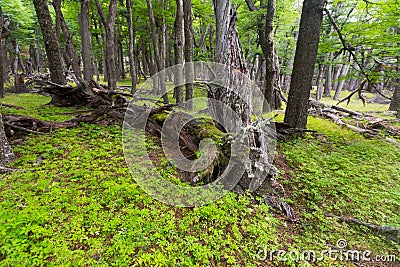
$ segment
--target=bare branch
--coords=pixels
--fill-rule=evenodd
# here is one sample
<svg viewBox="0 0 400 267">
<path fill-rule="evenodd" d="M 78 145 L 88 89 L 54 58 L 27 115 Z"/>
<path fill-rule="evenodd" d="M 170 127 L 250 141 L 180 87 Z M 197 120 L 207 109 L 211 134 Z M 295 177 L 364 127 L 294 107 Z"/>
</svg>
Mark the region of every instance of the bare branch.
<svg viewBox="0 0 400 267">
<path fill-rule="evenodd" d="M 259 11 L 259 9 L 253 4 L 252 0 L 245 0 L 246 3 L 250 11 Z"/>
</svg>

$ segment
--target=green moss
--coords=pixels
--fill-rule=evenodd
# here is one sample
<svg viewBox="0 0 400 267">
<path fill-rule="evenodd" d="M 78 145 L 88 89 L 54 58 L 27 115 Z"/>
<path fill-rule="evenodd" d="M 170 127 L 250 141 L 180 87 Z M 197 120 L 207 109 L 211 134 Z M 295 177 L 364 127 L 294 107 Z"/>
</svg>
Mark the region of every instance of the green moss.
<svg viewBox="0 0 400 267">
<path fill-rule="evenodd" d="M 146 176 L 149 172 L 142 162 L 135 165 L 131 174 L 127 169 L 121 143 L 121 128 L 117 126 L 106 127 L 87 125 L 74 129 L 59 129 L 51 135 L 27 137 L 24 143 L 13 147 L 19 158 L 12 167 L 20 169 L 19 172 L 0 175 L 0 266 L 58 266 L 63 265 L 130 266 L 134 265 L 151 266 L 205 266 L 212 262 L 219 266 L 333 266 L 346 266 L 352 263 L 324 259 L 316 263 L 296 262 L 287 257 L 284 262 L 256 261 L 257 252 L 265 248 L 269 251 L 281 249 L 301 251 L 308 250 L 322 251 L 328 249 L 327 244 L 335 245 L 339 239 L 346 239 L 349 249 L 370 250 L 376 255 L 398 255 L 400 246 L 377 235 L 365 228 L 347 224 L 325 217 L 324 212 L 356 218 L 379 225 L 399 226 L 400 188 L 399 149 L 382 140 L 370 140 L 323 119 L 309 118 L 309 128 L 320 133 L 278 143 L 279 149 L 284 155 L 291 169 L 285 168 L 284 176 L 278 177 L 288 190 L 288 201 L 294 208 L 301 223 L 292 223 L 278 216 L 274 217 L 268 207 L 257 202 L 249 195 L 238 196 L 232 193 L 209 205 L 192 209 L 171 207 L 153 199 L 140 188 L 134 178 Z M 70 109 L 60 109 L 52 107 L 39 108 L 50 100 L 46 96 L 29 95 L 6 95 L 5 103 L 28 107 L 27 111 L 10 109 L 10 111 L 49 119 L 53 118 L 64 119 L 59 113 Z M 216 128 L 210 118 L 204 118 L 202 128 L 197 133 L 203 137 L 221 141 L 226 135 Z M 166 163 L 156 168 L 166 179 L 174 180 L 177 171 Z M 152 150 L 155 145 L 148 141 L 142 146 Z M 42 162 L 35 162 L 40 154 L 45 158 Z M 159 120 L 164 120 L 167 114 L 160 114 Z M 283 120 L 282 114 L 276 119 Z"/>
<path fill-rule="evenodd" d="M 169 114 L 170 113 L 164 112 L 161 113 L 153 114 L 152 117 L 156 122 L 161 123 L 162 123 L 168 118 Z"/>
<path fill-rule="evenodd" d="M 49 97 L 37 94 L 6 94 L 4 99 L 0 99 L 1 103 L 4 103 L 16 106 L 24 107 L 26 109 L 17 109 L 13 108 L 3 107 L 1 109 L 2 114 L 15 114 L 28 116 L 43 120 L 50 121 L 64 121 L 70 119 L 76 115 L 73 112 L 77 109 L 71 108 L 62 108 L 51 106 L 46 106 L 52 99 Z"/>
</svg>

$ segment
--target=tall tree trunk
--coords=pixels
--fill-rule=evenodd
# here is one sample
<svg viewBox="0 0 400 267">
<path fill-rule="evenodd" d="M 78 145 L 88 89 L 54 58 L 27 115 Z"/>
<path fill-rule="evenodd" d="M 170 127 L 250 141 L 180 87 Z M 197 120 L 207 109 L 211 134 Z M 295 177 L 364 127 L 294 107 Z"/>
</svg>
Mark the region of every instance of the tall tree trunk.
<svg viewBox="0 0 400 267">
<path fill-rule="evenodd" d="M 131 89 L 131 93 L 135 93 L 136 92 L 137 80 L 137 74 L 136 61 L 136 57 L 134 49 L 135 43 L 135 37 L 136 33 L 135 26 L 133 25 L 132 4 L 131 0 L 126 0 L 127 16 L 128 27 L 129 35 L 129 56 L 130 70 L 130 74 L 132 81 Z"/>
<path fill-rule="evenodd" d="M 333 70 L 333 66 L 329 63 L 328 64 L 326 67 L 326 73 L 324 91 L 324 96 L 327 97 L 331 97 L 331 93 L 333 82 L 332 84 L 332 79 L 333 73 L 332 75 Z M 330 54 L 327 54 L 328 58 L 328 62 L 330 62 L 331 61 L 333 57 L 332 53 L 328 53 Z"/>
<path fill-rule="evenodd" d="M 194 36 L 193 32 L 192 11 L 192 0 L 183 0 L 184 18 L 184 25 L 185 47 L 185 53 L 184 51 L 185 62 L 190 64 L 193 62 L 194 52 Z M 190 99 L 191 101 L 194 97 L 194 84 L 189 82 L 190 83 L 186 83 L 186 96 L 185 100 L 188 101 L 187 108 L 190 109 L 192 108 L 191 103 Z M 187 71 L 185 72 L 186 80 L 192 81 L 194 76 L 194 68 L 190 65 L 184 69 Z"/>
<path fill-rule="evenodd" d="M 265 88 L 264 94 L 265 100 L 263 109 L 265 113 L 271 110 L 275 110 L 275 95 L 276 95 L 274 87 L 276 83 L 276 65 L 275 60 L 274 35 L 273 30 L 274 24 L 274 20 L 276 5 L 276 0 L 268 0 L 267 9 L 267 13 L 266 17 L 264 38 L 260 38 L 260 40 L 264 40 L 265 44 L 262 44 L 263 53 L 266 60 Z"/>
<path fill-rule="evenodd" d="M 184 56 L 183 52 L 184 42 L 184 17 L 183 0 L 176 0 L 176 4 L 177 8 L 176 13 L 174 29 L 175 31 L 174 53 L 175 57 L 175 64 L 184 64 Z M 174 78 L 175 85 L 175 89 L 174 94 L 176 99 L 176 103 L 178 104 L 182 103 L 184 99 L 183 88 L 183 79 L 184 81 L 183 72 L 177 71 Z"/>
<path fill-rule="evenodd" d="M 4 60 L 4 56 L 5 56 L 3 52 L 4 50 L 5 42 L 6 38 L 3 33 L 5 33 L 6 32 L 4 28 L 4 18 L 2 10 L 0 5 L 0 98 L 4 98 L 4 65 L 5 67 Z"/>
<path fill-rule="evenodd" d="M 345 78 L 347 75 L 350 68 L 350 65 L 344 65 L 341 71 L 340 78 L 340 79 L 336 88 L 335 93 L 334 100 L 339 100 L 340 96 L 341 93 L 345 83 Z"/>
<path fill-rule="evenodd" d="M 108 8 L 108 12 L 107 19 L 104 13 L 103 9 L 99 0 L 95 0 L 96 6 L 101 19 L 101 21 L 105 30 L 106 51 L 105 55 L 107 64 L 107 74 L 108 90 L 115 90 L 117 86 L 116 87 L 117 77 L 115 47 L 116 44 L 115 39 L 115 23 L 116 19 L 117 7 L 118 0 L 111 0 Z"/>
<path fill-rule="evenodd" d="M 90 53 L 91 49 L 90 34 L 90 24 L 89 15 L 91 0 L 81 0 L 81 8 L 79 16 L 80 22 L 80 33 L 82 44 L 82 48 L 81 52 L 82 56 L 83 70 L 84 80 L 88 81 L 92 80 L 93 76 L 93 67 L 91 61 L 91 57 Z"/>
<path fill-rule="evenodd" d="M 398 111 L 398 110 L 400 107 L 400 79 L 396 79 L 396 83 L 397 83 L 395 86 L 394 93 L 392 97 L 391 102 L 389 107 L 389 111 Z"/>
<path fill-rule="evenodd" d="M 323 19 L 323 6 L 326 0 L 305 0 L 303 4 L 301 19 L 300 24 L 299 35 L 297 43 L 293 69 L 292 78 L 284 122 L 292 127 L 302 129 L 306 128 L 308 116 L 309 101 L 315 65 L 318 49 L 321 27 Z"/>
<path fill-rule="evenodd" d="M 66 43 L 67 50 L 70 57 L 74 74 L 78 81 L 82 78 L 81 67 L 80 69 L 79 59 L 76 51 L 76 47 L 70 34 L 63 15 L 61 9 L 61 0 L 53 0 L 52 3 L 55 11 L 60 20 L 60 24 Z"/>
<path fill-rule="evenodd" d="M 332 91 L 336 92 L 337 87 L 339 83 L 339 81 L 340 75 L 344 67 L 344 65 L 340 65 L 333 68 L 333 82 Z"/>
<path fill-rule="evenodd" d="M 210 59 L 213 63 L 215 60 L 215 31 L 213 26 L 210 26 L 209 33 L 209 45 Z"/>
<path fill-rule="evenodd" d="M 4 129 L 4 126 L 2 118 L 2 114 L 0 112 L 0 167 L 4 167 L 15 160 L 15 157 L 11 147 L 8 142 Z"/>
<path fill-rule="evenodd" d="M 162 58 L 162 53 L 163 49 L 160 51 L 159 42 L 159 38 L 160 36 L 158 32 L 155 20 L 153 7 L 152 4 L 152 0 L 147 0 L 148 11 L 149 15 L 150 24 L 153 43 L 154 56 L 157 69 L 157 72 L 161 72 L 163 69 L 164 64 L 163 63 L 164 58 Z M 163 95 L 163 97 L 164 103 L 168 103 L 168 95 L 165 91 L 165 89 L 163 86 L 160 88 Z M 164 81 L 161 81 L 160 85 L 164 85 Z M 162 32 L 166 29 L 162 28 Z M 162 25 L 163 28 L 166 25 Z M 160 34 L 164 36 L 164 33 Z M 162 79 L 164 78 L 160 77 L 158 77 Z M 163 45 L 162 46 L 161 48 L 163 48 Z"/>
<path fill-rule="evenodd" d="M 43 65 L 43 56 L 41 47 L 40 43 L 39 34 L 39 30 L 37 26 L 35 24 L 35 34 L 36 48 L 35 52 L 36 68 L 37 72 L 41 72 Z"/>
<path fill-rule="evenodd" d="M 41 29 L 44 40 L 47 57 L 49 65 L 51 80 L 52 82 L 63 85 L 66 84 L 65 78 L 63 73 L 62 58 L 60 52 L 59 45 L 55 30 L 53 24 L 52 20 L 46 0 L 33 0 L 34 5 L 35 9 Z M 62 100 L 60 96 L 53 95 L 51 103 L 56 104 Z"/>
<path fill-rule="evenodd" d="M 323 84 L 325 73 L 325 65 L 321 64 L 319 64 L 319 67 L 317 81 L 317 87 L 316 100 L 318 101 L 322 99 L 323 90 L 324 90 Z"/>
<path fill-rule="evenodd" d="M 162 70 L 162 62 L 159 46 L 159 36 L 155 20 L 153 8 L 152 4 L 152 0 L 147 0 L 148 9 L 151 31 L 151 33 L 153 41 L 153 46 L 155 61 L 157 68 L 158 72 Z"/>
<path fill-rule="evenodd" d="M 118 59 L 119 73 L 118 77 L 122 79 L 125 79 L 126 77 L 124 61 L 123 47 L 121 37 L 119 30 L 118 33 L 117 43 Z"/>
<path fill-rule="evenodd" d="M 166 66 L 167 60 L 167 40 L 168 28 L 166 24 L 165 16 L 163 14 L 161 21 L 162 22 L 161 29 L 160 41 L 161 45 L 160 44 L 161 60 L 162 65 L 160 70 L 164 70 Z M 168 104 L 169 102 L 168 95 L 166 91 L 166 84 L 164 83 L 168 80 L 166 80 L 165 73 L 161 73 L 159 77 L 161 81 L 166 81 L 164 82 L 160 82 L 160 86 L 161 90 L 164 94 L 163 95 L 163 100 L 164 104 Z M 161 0 L 162 7 L 162 11 L 165 12 L 166 10 L 165 4 L 165 0 Z"/>
</svg>

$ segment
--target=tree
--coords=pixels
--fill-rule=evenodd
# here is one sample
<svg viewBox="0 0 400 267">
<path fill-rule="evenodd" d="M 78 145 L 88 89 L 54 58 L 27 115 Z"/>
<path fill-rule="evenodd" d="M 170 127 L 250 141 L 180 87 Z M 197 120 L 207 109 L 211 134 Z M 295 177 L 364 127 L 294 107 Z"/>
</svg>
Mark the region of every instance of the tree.
<svg viewBox="0 0 400 267">
<path fill-rule="evenodd" d="M 84 80 L 89 81 L 93 78 L 93 67 L 91 61 L 91 57 L 90 53 L 91 51 L 90 38 L 90 34 L 89 27 L 90 29 L 89 13 L 91 0 L 81 0 L 81 11 L 79 15 L 80 24 L 80 33 L 82 45 L 82 49 L 81 51 L 82 57 Z"/>
<path fill-rule="evenodd" d="M 174 50 L 175 58 L 175 64 L 184 64 L 184 58 L 183 49 L 185 40 L 184 39 L 184 17 L 183 19 L 184 14 L 183 5 L 184 5 L 183 0 L 176 0 L 176 6 L 177 6 L 175 22 L 175 28 L 174 26 L 175 34 Z M 183 73 L 179 72 L 175 72 L 175 93 L 176 103 L 179 104 L 183 102 Z"/>
<path fill-rule="evenodd" d="M 228 124 L 233 123 L 237 127 L 244 129 L 249 129 L 241 141 L 250 147 L 250 151 L 249 155 L 241 155 L 242 164 L 246 165 L 246 172 L 240 180 L 239 185 L 244 188 L 248 189 L 252 192 L 260 189 L 267 177 L 271 178 L 265 183 L 276 182 L 274 179 L 276 169 L 271 167 L 268 157 L 264 157 L 269 154 L 266 134 L 269 131 L 256 123 L 252 122 L 251 105 L 245 102 L 250 99 L 253 92 L 251 88 L 237 73 L 246 74 L 247 72 L 241 44 L 236 27 L 237 14 L 229 0 L 214 0 L 214 9 L 216 20 L 216 40 L 217 46 L 216 53 L 216 57 L 220 63 L 226 65 L 225 74 L 220 78 L 225 86 L 211 85 L 208 86 L 208 97 L 219 101 L 230 107 L 231 110 L 226 110 L 218 105 L 213 105 L 212 101 L 208 106 L 217 122 L 225 122 L 234 118 L 232 112 L 238 116 L 238 120 L 232 121 Z M 267 193 L 263 189 L 262 194 L 268 198 L 269 193 L 280 195 L 280 193 L 272 189 Z"/>
<path fill-rule="evenodd" d="M 163 61 L 165 61 L 165 60 L 162 56 L 159 45 L 159 34 L 157 29 L 152 2 L 152 0 L 147 0 L 147 4 L 150 23 L 151 31 L 153 42 L 153 47 L 156 66 L 158 72 L 162 72 L 164 65 Z M 163 93 L 163 100 L 166 105 L 168 102 L 168 94 L 164 91 L 166 91 L 165 86 L 163 82 L 160 82 L 160 88 Z M 163 79 L 162 74 L 161 76 L 160 74 L 160 79 L 164 80 Z M 161 34 L 164 35 L 164 32 Z"/>
<path fill-rule="evenodd" d="M 294 128 L 305 129 L 307 124 L 310 94 L 311 90 L 315 64 L 318 51 L 318 47 L 322 22 L 323 20 L 323 11 L 325 0 L 305 0 L 303 4 L 299 33 L 296 49 L 291 83 L 288 101 L 284 122 Z"/>
<path fill-rule="evenodd" d="M 136 58 L 134 49 L 135 43 L 135 31 L 133 23 L 132 7 L 132 3 L 131 0 L 126 0 L 127 16 L 128 27 L 129 33 L 129 54 L 130 72 L 132 81 L 131 92 L 131 93 L 135 93 L 136 91 L 137 79 Z"/>
<path fill-rule="evenodd" d="M 265 59 L 266 59 L 265 87 L 264 95 L 268 103 L 269 107 L 273 110 L 279 108 L 276 104 L 275 98 L 277 97 L 276 90 L 275 91 L 277 76 L 277 70 L 276 65 L 278 64 L 275 53 L 274 36 L 274 19 L 276 7 L 276 0 L 268 0 L 267 9 L 264 38 L 260 38 L 263 42 L 262 46 Z M 264 111 L 268 111 L 268 107 L 264 107 Z"/>
<path fill-rule="evenodd" d="M 59 22 L 66 42 L 66 46 L 71 60 L 72 65 L 72 69 L 73 69 L 76 82 L 80 82 L 78 81 L 82 78 L 81 67 L 80 69 L 79 59 L 76 51 L 76 47 L 74 42 L 69 32 L 68 28 L 61 10 L 61 0 L 53 0 L 52 3 L 53 6 L 57 16 L 59 18 Z"/>
<path fill-rule="evenodd" d="M 5 134 L 3 121 L 1 112 L 0 115 L 0 167 L 4 167 L 15 160 L 15 156 L 10 145 L 9 144 Z"/>
<path fill-rule="evenodd" d="M 49 66 L 50 74 L 52 82 L 62 85 L 66 83 L 65 80 L 61 62 L 62 60 L 59 48 L 59 44 L 53 24 L 52 20 L 46 0 L 33 0 L 34 5 L 37 16 L 42 33 L 44 40 L 45 48 Z M 56 99 L 53 95 L 53 103 L 57 102 L 61 99 Z"/>
<path fill-rule="evenodd" d="M 224 84 L 227 84 L 226 88 L 218 86 L 209 86 L 208 95 L 209 98 L 215 99 L 227 104 L 238 114 L 242 121 L 243 125 L 247 125 L 251 124 L 251 116 L 247 106 L 243 106 L 240 97 L 235 93 L 234 88 L 235 85 L 240 83 L 234 79 L 233 69 L 245 74 L 247 72 L 245 64 L 245 61 L 236 26 L 237 14 L 231 4 L 230 0 L 214 0 L 214 9 L 216 21 L 216 56 L 217 62 L 230 67 L 228 70 L 229 74 L 228 76 L 223 78 L 227 80 Z M 218 118 L 217 121 L 224 121 L 228 115 L 217 107 L 211 112 Z M 246 88 L 242 88 L 244 91 Z"/>
<path fill-rule="evenodd" d="M 111 0 L 108 9 L 108 13 L 107 18 L 99 1 L 100 0 L 95 0 L 96 6 L 102 23 L 105 30 L 106 47 L 106 51 L 105 55 L 106 59 L 107 77 L 108 87 L 109 90 L 115 90 L 117 86 L 116 85 L 117 80 L 115 46 L 115 26 L 117 11 L 117 6 L 118 0 Z"/>
<path fill-rule="evenodd" d="M 3 51 L 5 51 L 5 42 L 7 37 L 10 33 L 8 29 L 8 27 L 4 22 L 4 18 L 1 6 L 0 7 L 0 98 L 4 98 L 4 78 L 5 74 L 4 67 L 4 60 L 5 54 L 4 56 Z"/>
<path fill-rule="evenodd" d="M 192 11 L 192 0 L 183 0 L 184 16 L 184 24 L 185 46 L 185 50 L 184 54 L 186 63 L 190 63 L 193 62 L 194 52 L 194 36 L 193 32 Z M 186 101 L 193 99 L 194 95 L 194 83 L 186 83 Z M 186 70 L 185 74 L 187 78 L 186 79 L 190 81 L 194 79 L 191 78 L 194 76 L 194 70 L 190 65 Z M 190 103 L 192 102 L 189 102 L 188 108 L 191 108 Z"/>
</svg>

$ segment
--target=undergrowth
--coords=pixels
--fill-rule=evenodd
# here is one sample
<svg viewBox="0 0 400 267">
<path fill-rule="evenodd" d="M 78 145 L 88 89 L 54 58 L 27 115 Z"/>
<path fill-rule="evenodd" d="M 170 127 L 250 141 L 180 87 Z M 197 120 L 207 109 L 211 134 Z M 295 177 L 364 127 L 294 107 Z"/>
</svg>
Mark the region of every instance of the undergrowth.
<svg viewBox="0 0 400 267">
<path fill-rule="evenodd" d="M 14 146 L 14 150 L 19 157 L 12 167 L 21 170 L 15 173 L 0 175 L 0 266 L 191 266 L 351 266 L 350 262 L 336 261 L 326 258 L 317 262 L 295 261 L 287 255 L 280 261 L 275 257 L 272 261 L 268 258 L 264 261 L 257 260 L 260 251 L 295 250 L 300 252 L 306 250 L 324 251 L 341 239 L 347 240 L 347 249 L 372 251 L 373 255 L 399 255 L 400 246 L 363 227 L 346 224 L 324 216 L 324 212 L 355 218 L 379 225 L 400 226 L 400 181 L 399 149 L 382 140 L 369 140 L 323 119 L 310 118 L 309 127 L 319 133 L 278 143 L 278 148 L 288 166 L 278 178 L 288 190 L 287 202 L 294 208 L 298 221 L 291 222 L 279 216 L 248 194 L 239 196 L 231 193 L 212 204 L 197 208 L 179 208 L 166 205 L 151 198 L 135 183 L 135 178 L 146 174 L 145 164 L 139 164 L 131 174 L 126 166 L 122 148 L 121 127 L 84 125 L 75 129 L 61 129 L 44 136 L 29 135 L 25 141 Z M 69 109 L 48 108 L 48 113 L 39 108 L 48 102 L 48 98 L 31 94 L 20 96 L 7 96 L 5 103 L 24 106 L 29 109 L 14 111 L 39 118 L 65 120 L 59 113 Z M 157 166 L 167 176 L 175 170 Z"/>
</svg>

